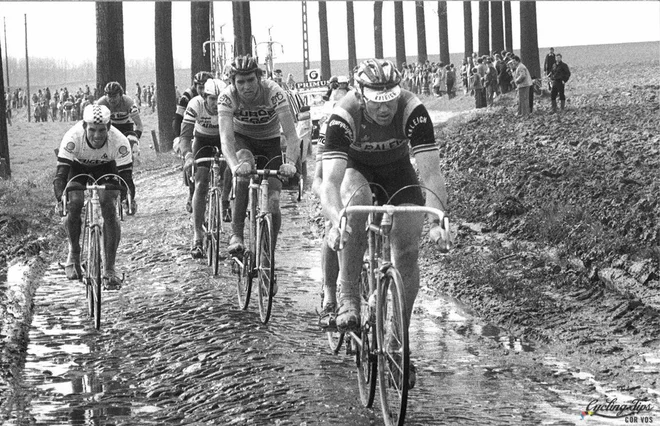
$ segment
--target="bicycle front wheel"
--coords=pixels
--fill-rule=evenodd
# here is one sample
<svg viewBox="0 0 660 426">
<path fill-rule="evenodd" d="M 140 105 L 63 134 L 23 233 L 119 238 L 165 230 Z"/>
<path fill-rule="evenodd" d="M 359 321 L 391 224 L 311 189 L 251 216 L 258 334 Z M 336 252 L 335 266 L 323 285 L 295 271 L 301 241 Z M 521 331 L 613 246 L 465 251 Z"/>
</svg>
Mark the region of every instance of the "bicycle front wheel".
<svg viewBox="0 0 660 426">
<path fill-rule="evenodd" d="M 212 188 L 209 193 L 209 197 L 207 231 L 207 235 L 209 240 L 208 247 L 208 263 L 212 268 L 213 275 L 217 275 L 219 271 L 220 249 L 219 245 L 220 239 L 220 231 L 222 216 L 220 194 L 215 188 Z"/>
<path fill-rule="evenodd" d="M 254 259 L 253 253 L 248 249 L 243 252 L 242 260 L 234 259 L 233 267 L 238 277 L 237 286 L 238 303 L 241 310 L 246 310 L 249 304 L 251 293 L 253 279 Z"/>
<path fill-rule="evenodd" d="M 377 330 L 378 344 L 381 349 L 378 354 L 378 370 L 381 406 L 385 424 L 389 426 L 400 426 L 404 424 L 407 404 L 409 385 L 409 350 L 408 327 L 405 312 L 405 302 L 402 279 L 399 272 L 394 267 L 390 267 L 381 277 L 381 286 L 377 304 Z"/>
<path fill-rule="evenodd" d="M 266 214 L 258 223 L 256 263 L 257 263 L 258 293 L 259 310 L 262 323 L 266 324 L 270 318 L 274 293 L 275 279 L 275 262 L 274 258 L 275 250 L 275 244 L 273 230 L 272 215 Z"/>
<path fill-rule="evenodd" d="M 101 245 L 102 243 L 101 233 L 99 229 L 94 228 L 90 230 L 88 260 L 88 269 L 87 288 L 88 302 L 94 321 L 94 325 L 97 330 L 100 329 L 101 321 L 101 305 L 102 267 Z"/>
</svg>

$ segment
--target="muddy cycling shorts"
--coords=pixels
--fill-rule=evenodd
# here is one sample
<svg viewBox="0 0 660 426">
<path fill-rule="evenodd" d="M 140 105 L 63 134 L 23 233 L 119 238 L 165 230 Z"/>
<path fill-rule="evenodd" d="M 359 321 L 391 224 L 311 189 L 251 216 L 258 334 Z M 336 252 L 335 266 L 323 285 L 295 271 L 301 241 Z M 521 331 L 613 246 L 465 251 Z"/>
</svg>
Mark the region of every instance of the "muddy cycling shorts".
<svg viewBox="0 0 660 426">
<path fill-rule="evenodd" d="M 263 169 L 267 168 L 271 170 L 278 170 L 282 164 L 282 149 L 280 143 L 280 137 L 262 140 L 252 138 L 235 132 L 236 146 L 236 152 L 244 149 L 250 151 L 255 158 L 257 169 Z M 269 178 L 271 189 L 278 191 L 282 189 L 282 181 L 278 178 Z"/>
<path fill-rule="evenodd" d="M 364 176 L 367 182 L 374 183 L 382 186 L 386 193 L 379 188 L 372 188 L 375 194 L 379 205 L 388 203 L 393 205 L 412 204 L 423 206 L 425 203 L 422 193 L 421 188 L 417 186 L 401 189 L 409 185 L 419 185 L 419 181 L 417 177 L 416 172 L 408 156 L 389 164 L 376 166 L 366 165 L 355 160 L 349 157 L 347 167 L 355 170 Z"/>
</svg>

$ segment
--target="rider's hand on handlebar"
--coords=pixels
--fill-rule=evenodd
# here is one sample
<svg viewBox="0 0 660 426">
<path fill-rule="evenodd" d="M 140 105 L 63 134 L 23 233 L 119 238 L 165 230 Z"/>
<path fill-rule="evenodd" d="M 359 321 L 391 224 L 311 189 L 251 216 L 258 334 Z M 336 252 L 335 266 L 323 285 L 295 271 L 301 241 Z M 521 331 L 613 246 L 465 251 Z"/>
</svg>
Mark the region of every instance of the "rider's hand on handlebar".
<svg viewBox="0 0 660 426">
<path fill-rule="evenodd" d="M 234 175 L 239 176 L 246 176 L 252 173 L 252 168 L 250 163 L 246 162 L 241 162 L 232 170 Z"/>
<path fill-rule="evenodd" d="M 194 161 L 192 153 L 188 153 L 185 155 L 184 166 L 184 170 L 189 177 L 191 174 Z"/>
<path fill-rule="evenodd" d="M 433 224 L 429 231 L 429 237 L 439 248 L 442 253 L 447 253 L 453 244 L 450 233 L 450 229 L 443 229 L 443 227 L 438 224 Z"/>
<path fill-rule="evenodd" d="M 281 176 L 286 177 L 293 177 L 295 174 L 297 170 L 295 166 L 295 165 L 286 163 L 288 164 L 282 164 L 279 168 L 278 172 Z"/>
<path fill-rule="evenodd" d="M 326 242 L 331 249 L 335 251 L 339 250 L 340 246 L 340 240 L 344 240 L 341 246 L 346 244 L 352 230 L 350 226 L 346 223 L 346 228 L 343 234 L 340 239 L 340 229 L 334 226 L 331 227 L 327 233 L 326 238 Z"/>
</svg>

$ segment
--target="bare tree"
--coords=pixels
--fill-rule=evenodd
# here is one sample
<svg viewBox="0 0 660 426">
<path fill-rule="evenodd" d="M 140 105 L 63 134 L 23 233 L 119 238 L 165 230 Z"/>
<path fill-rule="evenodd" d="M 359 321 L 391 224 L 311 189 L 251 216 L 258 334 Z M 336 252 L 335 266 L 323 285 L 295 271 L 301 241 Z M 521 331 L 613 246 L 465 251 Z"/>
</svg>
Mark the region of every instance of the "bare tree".
<svg viewBox="0 0 660 426">
<path fill-rule="evenodd" d="M 521 46 L 521 60 L 525 65 L 533 78 L 537 78 L 541 76 L 541 71 L 539 55 L 538 40 L 536 12 L 536 1 L 525 1 L 520 3 Z"/>
<path fill-rule="evenodd" d="M 246 1 L 233 1 L 232 4 L 234 31 L 234 36 L 235 40 L 234 44 L 236 53 L 238 55 L 243 55 L 250 54 L 257 55 L 257 52 L 253 52 L 251 25 L 250 2 Z"/>
<path fill-rule="evenodd" d="M 513 45 L 512 24 L 512 20 L 511 5 L 510 1 L 504 1 L 505 30 L 505 47 L 508 52 L 513 52 Z"/>
<path fill-rule="evenodd" d="M 503 26 L 502 5 L 502 1 L 494 1 L 490 3 L 491 19 L 491 47 L 493 51 L 501 52 L 504 48 L 504 35 Z"/>
<path fill-rule="evenodd" d="M 206 54 L 204 54 L 203 47 L 204 43 L 210 40 L 210 27 L 209 23 L 210 7 L 210 2 L 204 1 L 190 1 L 191 13 L 191 81 L 196 73 L 200 71 L 211 71 L 211 56 L 210 49 L 206 48 Z"/>
<path fill-rule="evenodd" d="M 326 80 L 331 77 L 331 66 L 329 50 L 328 19 L 327 21 L 327 9 L 325 1 L 320 1 L 319 6 L 320 39 L 321 47 L 321 71 L 322 79 Z"/>
<path fill-rule="evenodd" d="M 471 1 L 463 1 L 464 25 L 464 57 L 470 57 L 473 52 L 473 37 L 472 20 Z"/>
<path fill-rule="evenodd" d="M 416 26 L 417 30 L 417 38 L 418 62 L 422 63 L 426 62 L 428 58 L 426 40 L 425 18 L 424 7 L 424 1 L 415 1 Z"/>
<path fill-rule="evenodd" d="M 117 81 L 126 89 L 124 46 L 123 15 L 123 8 L 121 2 L 106 2 L 98 1 L 96 5 L 97 52 L 96 77 L 96 82 L 99 93 L 103 93 L 103 89 L 106 84 L 111 81 Z"/>
<path fill-rule="evenodd" d="M 375 48 L 375 58 L 384 58 L 383 45 L 383 31 L 382 16 L 383 4 L 382 0 L 376 0 L 374 3 L 374 26 Z"/>
<path fill-rule="evenodd" d="M 407 61 L 406 57 L 405 46 L 404 18 L 403 11 L 403 5 L 402 1 L 395 1 L 394 4 L 395 30 L 396 62 L 397 67 L 400 69 L 403 63 Z"/>
<path fill-rule="evenodd" d="M 447 3 L 446 1 L 438 1 L 438 6 L 439 34 L 440 62 L 447 64 L 451 62 L 449 50 L 448 35 L 448 26 Z"/>
<path fill-rule="evenodd" d="M 174 69 L 172 43 L 172 11 L 171 2 L 155 2 L 155 54 L 157 102 L 158 120 L 158 142 L 154 141 L 154 146 L 158 152 L 166 152 L 171 150 L 174 137 L 171 118 L 174 114 L 176 102 Z"/>
<path fill-rule="evenodd" d="M 0 45 L 0 94 L 3 96 L 0 96 L 0 178 L 5 179 L 9 179 L 11 176 L 10 159 L 9 155 L 8 136 L 6 111 L 7 111 L 4 93 L 5 93 L 4 80 L 4 67 L 2 57 L 2 48 Z"/>
<path fill-rule="evenodd" d="M 489 42 L 489 3 L 485 1 L 479 1 L 479 18 L 478 41 L 478 55 L 487 55 L 490 53 Z"/>
<path fill-rule="evenodd" d="M 353 5 L 353 1 L 346 1 L 347 17 L 348 53 L 348 75 L 352 75 L 352 71 L 357 65 L 356 50 L 355 27 L 355 21 Z"/>
</svg>

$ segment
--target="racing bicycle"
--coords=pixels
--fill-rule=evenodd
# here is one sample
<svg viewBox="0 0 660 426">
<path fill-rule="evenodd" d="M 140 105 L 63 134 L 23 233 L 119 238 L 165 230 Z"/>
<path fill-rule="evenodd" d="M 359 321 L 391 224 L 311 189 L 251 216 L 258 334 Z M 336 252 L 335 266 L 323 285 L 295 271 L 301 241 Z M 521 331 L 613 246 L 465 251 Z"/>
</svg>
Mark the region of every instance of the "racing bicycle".
<svg viewBox="0 0 660 426">
<path fill-rule="evenodd" d="M 89 316 L 93 318 L 95 328 L 99 331 L 101 324 L 101 311 L 102 289 L 105 285 L 103 274 L 106 257 L 103 233 L 103 219 L 99 195 L 99 190 L 119 191 L 127 195 L 128 215 L 133 213 L 132 208 L 133 204 L 131 194 L 126 183 L 118 174 L 106 174 L 96 179 L 86 174 L 81 174 L 73 177 L 68 182 L 63 193 L 60 205 L 60 216 L 65 216 L 67 212 L 68 193 L 72 191 L 84 191 L 84 218 L 82 226 L 82 233 L 83 237 L 81 259 L 81 267 L 83 271 L 82 281 L 86 289 L 86 297 Z M 87 184 L 78 182 L 83 178 L 87 178 Z M 118 213 L 122 221 L 123 219 L 120 206 Z M 113 180 L 119 183 L 109 183 Z"/>
<path fill-rule="evenodd" d="M 345 340 L 347 354 L 355 356 L 361 404 L 371 408 L 375 395 L 376 381 L 378 377 L 381 408 L 387 426 L 404 425 L 409 387 L 409 361 L 410 355 L 405 296 L 402 277 L 392 262 L 390 235 L 394 218 L 408 214 L 430 214 L 438 217 L 443 235 L 444 249 L 449 250 L 449 221 L 442 211 L 431 207 L 411 205 L 395 206 L 388 203 L 384 205 L 349 205 L 341 211 L 340 236 L 345 232 L 348 214 L 369 214 L 366 223 L 368 245 L 360 276 L 361 314 L 359 330 L 342 333 L 331 330 L 327 331 L 331 349 L 338 353 L 342 340 Z M 389 200 L 402 191 L 418 184 L 399 189 Z"/>
</svg>

